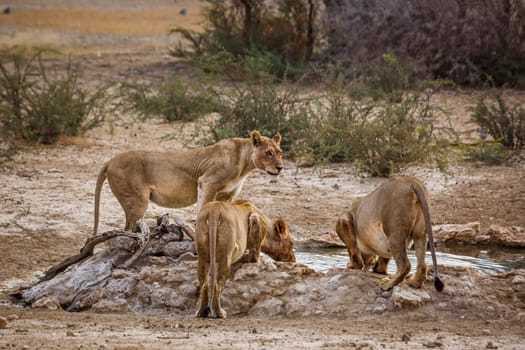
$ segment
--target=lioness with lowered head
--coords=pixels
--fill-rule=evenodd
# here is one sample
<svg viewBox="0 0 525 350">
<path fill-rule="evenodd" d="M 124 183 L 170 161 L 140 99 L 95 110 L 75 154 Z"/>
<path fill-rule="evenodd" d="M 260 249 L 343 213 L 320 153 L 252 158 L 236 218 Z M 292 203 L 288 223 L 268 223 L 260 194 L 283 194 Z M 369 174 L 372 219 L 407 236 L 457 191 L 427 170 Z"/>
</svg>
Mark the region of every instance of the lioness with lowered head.
<svg viewBox="0 0 525 350">
<path fill-rule="evenodd" d="M 407 280 L 408 285 L 419 288 L 426 279 L 425 255 L 428 235 L 430 244 L 434 275 L 434 283 L 436 290 L 443 291 L 444 285 L 439 277 L 431 224 L 427 191 L 423 183 L 413 177 L 399 177 L 388 180 L 367 196 L 354 202 L 351 210 L 343 214 L 338 220 L 336 227 L 336 232 L 345 244 L 348 250 L 350 259 L 349 268 L 367 269 L 375 261 L 375 255 L 379 256 L 374 271 L 386 274 L 387 265 L 390 258 L 394 258 L 397 269 L 396 274 L 391 278 L 384 279 L 381 285 L 382 290 L 388 290 L 403 281 L 410 271 L 411 266 L 407 254 L 407 245 L 413 240 L 417 261 L 416 274 Z"/>
<path fill-rule="evenodd" d="M 293 249 L 293 243 L 284 220 L 280 219 L 272 221 L 260 210 L 247 200 L 237 200 L 232 202 L 223 202 L 215 201 L 207 203 L 198 214 L 195 233 L 195 241 L 198 258 L 197 270 L 200 288 L 200 305 L 196 313 L 196 317 L 226 318 L 226 312 L 221 306 L 221 295 L 230 272 L 231 265 L 236 262 L 257 262 L 261 250 L 277 261 L 295 262 L 295 255 Z"/>
<path fill-rule="evenodd" d="M 161 206 L 171 208 L 179 208 L 188 206 L 198 202 L 199 210 L 205 203 L 215 200 L 225 201 L 230 200 L 239 192 L 246 176 L 254 169 L 259 169 L 271 175 L 279 175 L 283 169 L 282 152 L 280 146 L 281 136 L 278 132 L 273 138 L 264 137 L 257 131 L 252 131 L 249 138 L 236 138 L 224 139 L 211 146 L 193 149 L 164 151 L 129 151 L 118 154 L 102 167 L 97 180 L 95 192 L 94 225 L 93 235 L 96 235 L 98 226 L 100 195 L 102 186 L 106 178 L 113 193 L 124 210 L 126 218 L 125 229 L 135 230 L 137 221 L 142 218 L 147 209 L 150 200 Z"/>
</svg>

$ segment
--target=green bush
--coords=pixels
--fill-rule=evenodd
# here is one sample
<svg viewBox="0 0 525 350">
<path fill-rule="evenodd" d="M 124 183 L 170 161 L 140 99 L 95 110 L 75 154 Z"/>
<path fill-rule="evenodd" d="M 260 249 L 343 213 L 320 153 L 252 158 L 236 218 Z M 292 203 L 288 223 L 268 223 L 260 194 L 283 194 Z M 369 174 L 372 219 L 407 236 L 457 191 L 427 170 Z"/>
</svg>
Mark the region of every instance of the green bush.
<svg viewBox="0 0 525 350">
<path fill-rule="evenodd" d="M 259 80 L 252 80 L 242 84 L 235 84 L 228 93 L 229 101 L 225 102 L 221 116 L 211 128 L 214 142 L 223 138 L 244 135 L 248 135 L 250 131 L 256 129 L 266 136 L 272 136 L 278 131 L 283 135 L 282 148 L 288 152 L 288 156 L 293 156 L 294 144 L 300 140 L 306 138 L 313 131 L 310 116 L 312 115 L 310 99 L 301 96 L 298 88 L 290 87 L 282 88 L 274 83 L 268 76 Z"/>
<path fill-rule="evenodd" d="M 471 107 L 471 120 L 478 124 L 482 130 L 488 132 L 494 139 L 502 144 L 506 147 L 512 149 L 517 149 L 522 148 L 525 144 L 525 109 L 522 108 L 519 103 L 508 105 L 503 98 L 500 92 L 492 92 L 481 97 L 475 106 Z"/>
<path fill-rule="evenodd" d="M 181 43 L 170 52 L 175 56 L 188 58 L 206 71 L 210 68 L 213 72 L 219 67 L 226 71 L 241 69 L 243 73 L 255 72 L 260 68 L 264 74 L 269 73 L 280 79 L 300 77 L 306 62 L 312 57 L 314 45 L 317 33 L 314 29 L 315 19 L 318 14 L 318 7 L 313 1 L 279 0 L 270 5 L 261 0 L 249 1 L 227 0 L 207 0 L 208 4 L 204 13 L 204 17 L 209 25 L 205 31 L 201 33 L 194 32 L 179 28 L 175 28 L 169 33 L 180 34 L 186 45 Z M 227 64 L 216 65 L 215 59 Z M 222 60 L 225 56 L 229 56 L 227 61 Z"/>
<path fill-rule="evenodd" d="M 361 172 L 374 176 L 388 176 L 406 166 L 418 162 L 435 161 L 443 170 L 446 166 L 447 148 L 443 136 L 453 136 L 451 129 L 443 128 L 436 130 L 435 122 L 437 111 L 429 102 L 434 90 L 428 87 L 416 92 L 402 94 L 399 102 L 393 102 L 389 99 L 377 100 L 354 100 L 348 97 L 349 85 L 344 83 L 342 75 L 337 75 L 325 84 L 330 90 L 326 95 L 311 97 L 295 87 L 280 88 L 269 79 L 254 80 L 235 85 L 232 91 L 228 93 L 231 102 L 226 104 L 225 111 L 211 128 L 214 142 L 223 138 L 249 134 L 249 130 L 258 129 L 264 134 L 271 137 L 277 130 L 283 134 L 283 149 L 288 157 L 303 159 L 308 163 L 333 162 L 354 162 Z"/>
<path fill-rule="evenodd" d="M 406 166 L 415 162 L 432 161 L 437 162 L 442 169 L 446 167 L 446 150 L 444 136 L 453 134 L 450 128 L 441 128 L 439 136 L 435 129 L 436 110 L 430 104 L 432 89 L 426 89 L 416 92 L 402 94 L 400 102 L 393 102 L 388 99 L 384 100 L 358 101 L 349 99 L 347 93 L 348 85 L 343 84 L 342 79 L 337 79 L 330 85 L 334 88 L 327 98 L 327 102 L 320 105 L 317 129 L 303 146 L 303 153 L 310 153 L 309 158 L 334 162 L 353 161 L 361 172 L 374 176 L 388 176 Z"/>
<path fill-rule="evenodd" d="M 91 93 L 81 87 L 78 74 L 73 68 L 70 61 L 63 70 L 47 68 L 43 58 L 52 52 L 38 49 L 31 50 L 15 48 L 6 50 L 0 51 L 0 119 L 2 126 L 2 132 L 6 137 L 47 144 L 54 143 L 60 135 L 77 136 L 97 126 L 103 122 L 107 97 L 105 89 L 101 88 Z"/>
<path fill-rule="evenodd" d="M 183 121 L 192 121 L 208 113 L 222 110 L 222 102 L 211 84 L 197 82 L 191 84 L 187 78 L 175 75 L 172 75 L 162 82 L 140 83 L 127 83 L 122 85 L 122 94 L 127 107 L 140 113 L 143 118 L 154 116 L 161 116 L 169 122 L 180 120 Z"/>
<path fill-rule="evenodd" d="M 500 165 L 506 162 L 508 155 L 508 150 L 501 143 L 497 142 L 486 142 L 482 140 L 482 141 L 475 145 L 468 146 L 464 146 L 464 152 L 468 160 L 473 161 L 480 162 L 489 165 Z"/>
</svg>

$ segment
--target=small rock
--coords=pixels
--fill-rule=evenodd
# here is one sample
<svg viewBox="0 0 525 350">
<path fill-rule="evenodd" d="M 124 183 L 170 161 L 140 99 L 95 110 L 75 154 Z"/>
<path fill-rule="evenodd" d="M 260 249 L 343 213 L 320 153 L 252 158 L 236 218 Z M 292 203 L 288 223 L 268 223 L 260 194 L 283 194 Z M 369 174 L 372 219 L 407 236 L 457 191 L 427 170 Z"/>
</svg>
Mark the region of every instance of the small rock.
<svg viewBox="0 0 525 350">
<path fill-rule="evenodd" d="M 494 345 L 492 341 L 488 341 L 486 347 L 486 349 L 498 349 L 498 346 Z"/>
<path fill-rule="evenodd" d="M 443 344 L 440 342 L 436 341 L 432 341 L 430 342 L 424 343 L 423 346 L 427 348 L 439 348 L 443 347 Z"/>
<path fill-rule="evenodd" d="M 375 314 L 382 314 L 387 310 L 387 306 L 385 305 L 377 305 L 373 307 L 372 312 Z"/>
<path fill-rule="evenodd" d="M 0 317 L 0 329 L 4 329 L 6 328 L 8 323 L 6 318 L 2 317 Z"/>
<path fill-rule="evenodd" d="M 525 277 L 521 275 L 517 275 L 513 277 L 511 281 L 512 284 L 521 284 L 525 283 Z"/>
<path fill-rule="evenodd" d="M 409 287 L 403 286 L 395 286 L 392 293 L 391 299 L 395 306 L 401 308 L 405 307 L 410 306 L 420 307 L 423 303 L 423 302 L 431 300 L 431 297 L 425 291 L 421 290 L 417 290 L 409 289 Z"/>
<path fill-rule="evenodd" d="M 19 316 L 15 314 L 11 314 L 11 315 L 6 316 L 6 319 L 9 321 L 11 321 L 19 319 Z"/>
<path fill-rule="evenodd" d="M 57 310 L 61 308 L 59 304 L 55 299 L 48 297 L 44 297 L 35 301 L 31 306 L 33 308 L 46 308 L 50 310 Z"/>
<path fill-rule="evenodd" d="M 525 320 L 525 312 L 521 312 L 517 314 L 514 318 L 516 320 L 520 322 L 524 322 Z"/>
</svg>

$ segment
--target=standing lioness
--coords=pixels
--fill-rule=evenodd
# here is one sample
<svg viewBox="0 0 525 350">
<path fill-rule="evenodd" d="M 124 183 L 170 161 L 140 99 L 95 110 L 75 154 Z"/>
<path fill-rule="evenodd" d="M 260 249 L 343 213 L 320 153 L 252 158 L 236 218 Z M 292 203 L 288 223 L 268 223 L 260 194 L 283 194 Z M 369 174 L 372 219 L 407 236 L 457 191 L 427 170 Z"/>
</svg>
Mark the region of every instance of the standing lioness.
<svg viewBox="0 0 525 350">
<path fill-rule="evenodd" d="M 257 262 L 261 250 L 275 260 L 282 261 L 294 262 L 293 242 L 288 232 L 286 223 L 281 219 L 272 221 L 261 211 L 250 202 L 245 200 L 238 200 L 231 202 L 211 202 L 205 205 L 198 215 L 195 233 L 195 241 L 198 258 L 198 276 L 200 287 L 200 306 L 195 316 L 201 317 L 226 318 L 226 313 L 221 306 L 221 294 L 230 273 L 231 264 L 241 260 L 247 249 L 249 253 L 244 257 L 243 262 Z"/>
<path fill-rule="evenodd" d="M 282 154 L 280 147 L 281 136 L 278 132 L 273 138 L 264 137 L 257 131 L 252 131 L 249 138 L 236 138 L 226 139 L 208 147 L 183 150 L 159 151 L 129 151 L 117 155 L 103 166 L 98 177 L 95 190 L 94 235 L 96 235 L 98 226 L 100 193 L 106 177 L 113 193 L 125 211 L 126 220 L 125 229 L 136 230 L 136 221 L 142 218 L 150 200 L 163 207 L 174 208 L 186 207 L 197 202 L 199 210 L 205 203 L 215 200 L 229 201 L 240 191 L 243 181 L 249 172 L 257 168 L 271 175 L 279 175 L 283 167 Z"/>
<path fill-rule="evenodd" d="M 345 244 L 348 250 L 350 259 L 349 268 L 366 268 L 373 262 L 376 255 L 380 257 L 376 267 L 381 273 L 385 273 L 389 258 L 394 258 L 397 269 L 396 274 L 391 278 L 384 280 L 381 285 L 382 289 L 389 290 L 402 281 L 408 274 L 411 268 L 407 253 L 407 245 L 413 240 L 417 261 L 416 274 L 407 280 L 408 284 L 419 289 L 426 278 L 425 254 L 427 245 L 427 234 L 429 238 L 433 265 L 435 287 L 439 292 L 445 287 L 439 277 L 432 232 L 427 191 L 424 185 L 414 177 L 399 177 L 388 180 L 367 196 L 354 202 L 351 210 L 343 214 L 339 219 L 336 226 L 336 232 Z"/>
</svg>

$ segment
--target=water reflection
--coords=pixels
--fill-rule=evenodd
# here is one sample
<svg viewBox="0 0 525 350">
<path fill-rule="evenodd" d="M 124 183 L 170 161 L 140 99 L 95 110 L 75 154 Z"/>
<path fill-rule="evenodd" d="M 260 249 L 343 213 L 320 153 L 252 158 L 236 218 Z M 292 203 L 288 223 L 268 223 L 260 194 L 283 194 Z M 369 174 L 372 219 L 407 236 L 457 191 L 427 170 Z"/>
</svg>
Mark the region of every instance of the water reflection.
<svg viewBox="0 0 525 350">
<path fill-rule="evenodd" d="M 521 249 L 514 249 L 495 247 L 478 247 L 454 245 L 447 245 L 438 247 L 437 257 L 439 265 L 454 266 L 462 266 L 477 269 L 480 273 L 487 274 L 492 274 L 509 271 L 521 268 L 525 268 L 525 250 Z M 334 249 L 312 249 L 296 252 L 297 261 L 309 266 L 318 271 L 326 271 L 332 268 L 345 268 L 348 262 L 348 255 L 346 249 Z M 412 272 L 415 272 L 416 259 L 413 251 L 409 251 L 409 257 L 412 267 Z M 390 261 L 388 268 L 389 273 L 395 273 L 396 269 L 394 261 Z M 426 264 L 432 264 L 430 253 L 426 253 Z"/>
</svg>

